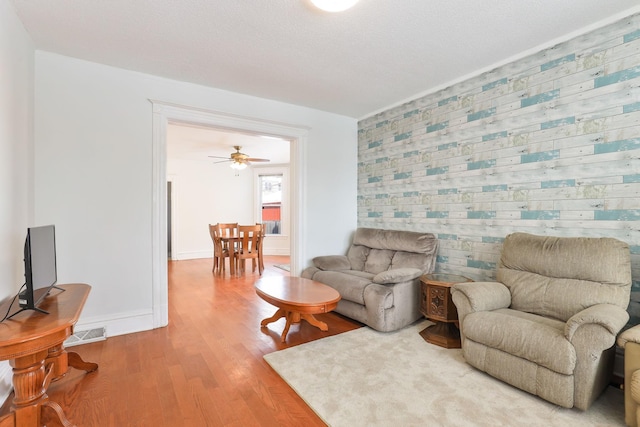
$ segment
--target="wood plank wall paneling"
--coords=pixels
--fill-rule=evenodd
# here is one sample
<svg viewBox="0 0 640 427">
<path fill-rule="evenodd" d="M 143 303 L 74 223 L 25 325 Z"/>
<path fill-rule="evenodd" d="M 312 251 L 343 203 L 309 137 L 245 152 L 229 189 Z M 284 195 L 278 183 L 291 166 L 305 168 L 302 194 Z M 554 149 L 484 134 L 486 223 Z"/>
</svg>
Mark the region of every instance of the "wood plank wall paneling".
<svg viewBox="0 0 640 427">
<path fill-rule="evenodd" d="M 373 116 L 359 121 L 358 226 L 433 232 L 442 240 L 436 270 L 466 275 L 477 280 L 493 280 L 503 238 L 511 232 L 520 231 L 543 235 L 613 237 L 630 243 L 633 277 L 631 323 L 640 323 L 640 15 L 633 15 L 618 22 Z"/>
</svg>

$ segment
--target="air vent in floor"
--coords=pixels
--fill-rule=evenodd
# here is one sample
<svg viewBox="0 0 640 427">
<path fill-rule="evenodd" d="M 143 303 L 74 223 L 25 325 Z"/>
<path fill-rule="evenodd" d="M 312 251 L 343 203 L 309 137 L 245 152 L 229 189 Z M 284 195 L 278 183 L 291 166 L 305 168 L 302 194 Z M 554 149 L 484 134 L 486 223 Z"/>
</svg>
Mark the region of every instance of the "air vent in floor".
<svg viewBox="0 0 640 427">
<path fill-rule="evenodd" d="M 105 328 L 98 328 L 84 331 L 77 331 L 64 342 L 64 346 L 67 347 L 93 342 L 106 340 L 106 332 Z"/>
</svg>

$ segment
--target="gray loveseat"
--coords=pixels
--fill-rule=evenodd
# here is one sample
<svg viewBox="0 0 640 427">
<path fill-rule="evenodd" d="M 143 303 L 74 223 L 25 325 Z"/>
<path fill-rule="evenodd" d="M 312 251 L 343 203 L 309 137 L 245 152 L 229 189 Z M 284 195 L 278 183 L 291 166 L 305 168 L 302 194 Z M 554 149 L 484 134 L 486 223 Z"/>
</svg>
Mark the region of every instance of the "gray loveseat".
<svg viewBox="0 0 640 427">
<path fill-rule="evenodd" d="M 358 228 L 347 255 L 320 256 L 313 259 L 313 266 L 303 270 L 302 277 L 325 283 L 338 291 L 342 298 L 335 311 L 365 324 L 379 331 L 393 331 L 412 323 L 421 317 L 420 308 L 420 291 L 419 276 L 432 272 L 435 266 L 438 242 L 434 234 L 426 233 L 366 228 Z"/>
<path fill-rule="evenodd" d="M 538 236 L 524 233 L 514 233 L 506 237 L 497 269 L 497 282 L 482 282 L 455 284 L 452 288 L 452 298 L 459 313 L 463 355 L 469 364 L 501 380 L 563 407 L 586 410 L 609 383 L 612 373 L 615 338 L 630 316 L 626 310 L 630 297 L 631 280 L 630 253 L 627 243 L 611 238 L 570 238 Z"/>
</svg>

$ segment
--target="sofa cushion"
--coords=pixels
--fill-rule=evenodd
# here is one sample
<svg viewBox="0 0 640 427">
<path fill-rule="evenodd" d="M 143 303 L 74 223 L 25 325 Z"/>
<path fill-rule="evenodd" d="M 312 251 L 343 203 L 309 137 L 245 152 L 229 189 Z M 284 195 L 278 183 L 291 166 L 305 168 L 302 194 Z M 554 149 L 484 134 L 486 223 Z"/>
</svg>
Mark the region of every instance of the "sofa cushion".
<svg viewBox="0 0 640 427">
<path fill-rule="evenodd" d="M 438 242 L 434 235 L 430 233 L 425 233 L 408 231 L 390 230 L 367 228 L 358 228 L 354 236 L 353 245 L 360 245 L 378 249 L 386 249 L 396 251 L 403 251 L 421 253 L 435 253 L 437 250 Z"/>
<path fill-rule="evenodd" d="M 371 249 L 368 256 L 364 267 L 364 271 L 375 274 L 388 270 L 391 265 L 391 261 L 396 251 L 389 250 Z"/>
<path fill-rule="evenodd" d="M 370 251 L 370 247 L 355 245 L 351 245 L 348 251 L 347 256 L 351 266 L 351 270 L 357 270 L 364 271 L 365 267 L 365 263 Z"/>
<path fill-rule="evenodd" d="M 340 271 L 321 271 L 314 273 L 313 279 L 323 283 L 335 289 L 340 294 L 342 299 L 354 302 L 363 305 L 365 304 L 364 297 L 364 289 L 371 284 L 372 274 L 350 270 Z"/>
<path fill-rule="evenodd" d="M 564 336 L 564 322 L 542 317 L 534 314 L 522 312 L 510 309 L 500 309 L 492 311 L 474 312 L 467 315 L 462 326 L 466 338 L 489 347 L 497 349 L 545 367 L 555 372 L 566 375 L 573 375 L 576 364 L 576 355 L 574 347 Z"/>
<path fill-rule="evenodd" d="M 429 271 L 433 271 L 433 267 L 435 267 L 435 263 L 436 257 L 426 257 L 422 254 L 402 251 L 397 251 L 394 255 L 392 259 L 390 268 L 394 269 L 401 268 L 417 268 L 425 272 Z"/>
<path fill-rule="evenodd" d="M 381 272 L 375 275 L 372 280 L 374 283 L 383 284 L 390 284 L 402 282 L 412 280 L 422 275 L 422 270 L 415 268 L 396 268 Z"/>
<path fill-rule="evenodd" d="M 314 266 L 322 270 L 351 270 L 351 264 L 346 256 L 338 255 L 330 255 L 328 256 L 321 256 L 313 258 L 313 262 Z"/>
<path fill-rule="evenodd" d="M 512 304 L 511 308 L 556 318 L 565 321 L 578 312 L 597 303 L 607 303 L 617 305 L 625 309 L 628 305 L 631 279 L 629 255 L 629 248 L 626 243 L 610 238 L 566 238 L 530 235 L 526 233 L 512 233 L 505 240 L 497 272 L 497 280 L 509 287 L 512 297 Z"/>
</svg>

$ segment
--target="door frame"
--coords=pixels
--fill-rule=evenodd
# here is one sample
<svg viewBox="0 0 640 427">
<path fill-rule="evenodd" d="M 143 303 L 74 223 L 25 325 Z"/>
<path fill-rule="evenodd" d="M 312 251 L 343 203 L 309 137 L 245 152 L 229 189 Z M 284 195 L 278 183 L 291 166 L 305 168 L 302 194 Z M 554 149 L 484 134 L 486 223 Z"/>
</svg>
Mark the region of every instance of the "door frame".
<svg viewBox="0 0 640 427">
<path fill-rule="evenodd" d="M 303 210 L 305 204 L 304 189 L 306 185 L 305 161 L 309 127 L 277 122 L 169 103 L 150 99 L 153 107 L 152 128 L 152 305 L 153 328 L 159 328 L 168 325 L 167 222 L 166 170 L 167 156 L 167 127 L 169 123 L 202 125 L 220 129 L 282 138 L 290 141 L 290 182 L 291 222 L 290 261 L 292 274 L 297 274 L 304 260 L 304 249 L 302 232 L 305 228 Z"/>
</svg>

